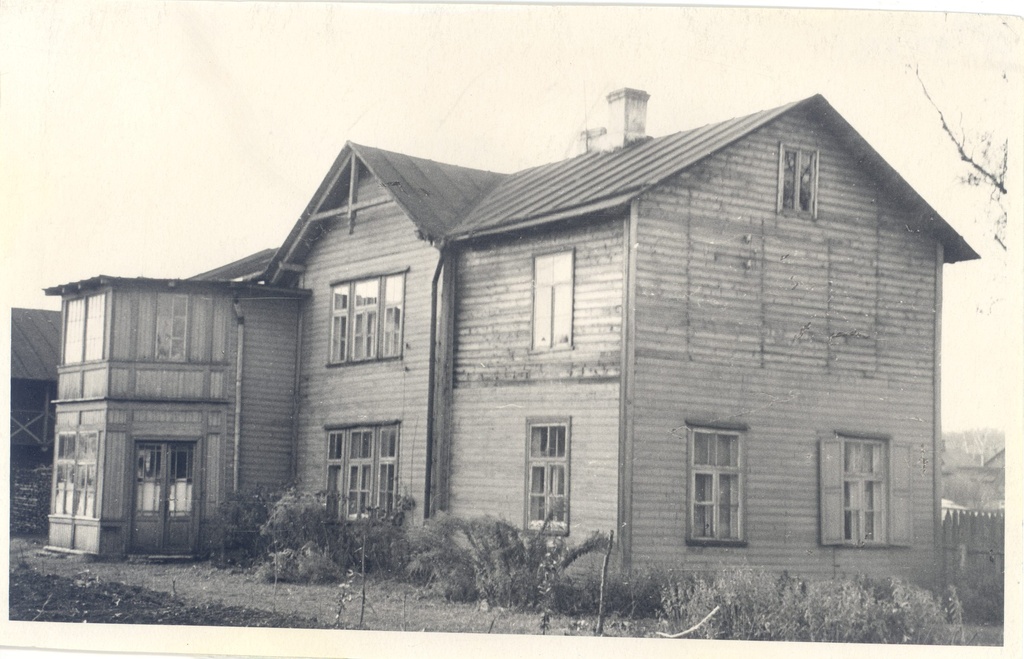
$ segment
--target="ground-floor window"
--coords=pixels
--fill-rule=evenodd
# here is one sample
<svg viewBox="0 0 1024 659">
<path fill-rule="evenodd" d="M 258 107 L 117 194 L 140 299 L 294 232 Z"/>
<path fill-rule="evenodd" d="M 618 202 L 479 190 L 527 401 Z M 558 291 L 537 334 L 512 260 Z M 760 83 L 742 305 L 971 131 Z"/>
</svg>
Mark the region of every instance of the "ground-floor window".
<svg viewBox="0 0 1024 659">
<path fill-rule="evenodd" d="M 95 506 L 97 486 L 97 459 L 99 439 L 99 433 L 94 431 L 81 433 L 69 432 L 58 433 L 57 440 L 55 467 L 55 478 L 53 510 L 55 514 L 92 518 L 96 516 Z"/>
<path fill-rule="evenodd" d="M 910 544 L 912 537 L 911 519 L 912 501 L 912 459 L 909 447 L 895 442 L 888 437 L 837 433 L 821 441 L 820 452 L 820 498 L 822 543 L 828 545 L 866 546 L 888 544 Z"/>
<path fill-rule="evenodd" d="M 376 425 L 329 430 L 327 437 L 327 496 L 329 508 L 336 517 L 356 518 L 372 512 L 387 514 L 394 511 L 397 497 L 398 474 L 399 424 Z"/>
<path fill-rule="evenodd" d="M 527 528 L 563 534 L 569 534 L 569 484 L 570 424 L 568 419 L 549 420 L 540 419 L 528 421 L 527 476 L 526 493 Z"/>
<path fill-rule="evenodd" d="M 742 432 L 709 428 L 691 428 L 689 445 L 690 465 L 689 491 L 691 504 L 689 508 L 689 539 L 696 542 L 717 541 L 743 541 L 743 509 Z"/>
</svg>

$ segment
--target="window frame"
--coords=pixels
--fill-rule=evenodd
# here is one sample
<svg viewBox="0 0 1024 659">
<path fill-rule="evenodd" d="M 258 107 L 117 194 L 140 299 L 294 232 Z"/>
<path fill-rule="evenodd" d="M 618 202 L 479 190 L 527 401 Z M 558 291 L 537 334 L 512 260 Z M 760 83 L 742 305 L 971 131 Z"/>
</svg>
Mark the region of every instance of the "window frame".
<svg viewBox="0 0 1024 659">
<path fill-rule="evenodd" d="M 354 520 L 382 514 L 386 515 L 395 513 L 399 504 L 399 473 L 401 442 L 401 425 L 398 421 L 376 424 L 364 424 L 326 427 L 326 473 L 325 490 L 328 510 L 332 517 L 339 519 Z M 353 491 L 352 468 L 359 469 L 359 477 L 363 474 L 363 468 L 368 469 L 369 483 L 360 483 L 359 493 L 365 493 L 367 505 L 360 510 L 358 505 L 353 509 L 350 495 Z M 352 457 L 352 435 L 370 432 L 369 457 Z M 381 467 L 391 467 L 393 471 L 393 484 L 390 493 L 380 490 Z M 382 455 L 382 440 L 386 431 L 394 431 L 394 455 Z M 389 495 L 391 499 L 381 506 L 382 495 Z"/>
<path fill-rule="evenodd" d="M 700 424 L 687 426 L 687 475 L 686 544 L 705 546 L 746 546 L 747 540 L 745 525 L 746 517 L 746 457 L 747 429 Z M 697 434 L 713 435 L 716 457 L 719 436 L 734 437 L 736 449 L 736 465 L 724 465 L 697 463 Z M 722 537 L 720 520 L 721 508 L 721 476 L 736 477 L 735 525 L 736 537 Z M 702 502 L 702 507 L 711 509 L 712 519 L 712 535 L 698 535 L 697 510 L 697 476 L 711 476 L 712 488 L 711 499 Z"/>
<path fill-rule="evenodd" d="M 526 438 L 524 476 L 524 529 L 542 532 L 547 535 L 569 536 L 571 525 L 571 461 L 572 427 L 571 417 L 533 417 L 526 419 L 525 434 Z M 533 483 L 533 471 L 536 466 L 545 468 L 544 501 L 545 519 L 551 508 L 550 500 L 555 496 L 546 490 L 551 481 L 548 468 L 562 466 L 564 493 L 560 495 L 564 502 L 563 520 L 559 522 L 534 519 L 532 515 Z M 533 456 L 532 451 L 533 428 L 557 428 L 564 428 L 565 440 L 564 456 L 557 457 L 545 456 Z"/>
<path fill-rule="evenodd" d="M 334 366 L 381 361 L 398 360 L 404 358 L 404 332 L 407 277 L 408 269 L 401 271 L 338 281 L 330 283 L 329 305 L 327 366 Z M 366 355 L 356 358 L 356 319 L 361 312 L 372 310 L 375 319 L 372 334 L 368 335 L 364 332 L 361 336 L 363 341 L 369 341 L 371 348 Z M 369 283 L 377 283 L 377 298 L 375 305 L 364 305 L 357 311 L 355 294 L 357 287 Z M 388 299 L 393 285 L 388 281 L 400 281 L 401 296 L 397 301 Z M 397 328 L 384 327 L 391 311 L 398 315 Z M 340 293 L 346 294 L 346 307 L 342 310 L 337 309 L 336 300 Z M 343 327 L 344 335 L 343 341 L 336 343 L 336 335 L 339 331 L 339 327 Z"/>
<path fill-rule="evenodd" d="M 57 433 L 54 451 L 54 466 L 53 483 L 51 491 L 52 500 L 50 508 L 52 515 L 78 519 L 99 519 L 98 499 L 100 474 L 99 469 L 101 446 L 100 431 L 65 431 Z M 75 446 L 70 456 L 63 454 L 67 438 L 73 438 Z M 82 449 L 91 445 L 91 452 Z M 80 487 L 83 479 L 84 468 L 84 487 Z"/>
<path fill-rule="evenodd" d="M 61 344 L 62 356 L 62 365 L 71 365 L 105 360 L 107 349 L 107 293 L 103 292 L 98 294 L 86 295 L 64 301 L 63 332 Z M 80 319 L 74 319 L 71 314 L 71 306 L 81 302 L 82 309 Z M 98 337 L 90 332 L 98 318 L 101 330 Z M 91 313 L 98 299 L 100 306 L 98 317 Z M 90 345 L 98 346 L 99 354 L 90 353 Z M 73 344 L 68 342 L 74 335 L 75 339 Z M 70 355 L 72 347 L 77 355 Z M 72 333 L 72 323 L 77 325 Z"/>
<path fill-rule="evenodd" d="M 176 363 L 183 363 L 189 361 L 191 311 L 191 297 L 188 293 L 166 292 L 159 292 L 156 296 L 154 315 L 153 354 L 154 361 Z M 168 352 L 167 356 L 161 356 L 161 340 L 163 336 L 162 326 L 168 322 L 170 323 L 169 350 L 173 350 L 176 341 L 181 343 L 180 355 L 174 352 Z M 184 311 L 182 325 L 183 329 L 181 338 L 176 337 L 174 329 L 177 316 L 175 312 L 178 301 L 183 301 Z M 161 314 L 162 309 L 166 312 L 161 302 L 165 300 L 170 300 L 170 318 L 168 319 Z"/>
<path fill-rule="evenodd" d="M 776 212 L 780 214 L 803 216 L 817 219 L 818 213 L 820 151 L 816 149 L 804 148 L 784 143 L 779 143 L 778 166 L 777 197 Z M 802 164 L 806 156 L 812 158 L 811 166 L 810 199 L 807 210 L 800 207 L 800 194 L 803 186 L 801 180 Z M 791 152 L 796 154 L 796 160 L 793 175 L 793 207 L 785 207 L 786 161 L 786 155 Z"/>
<path fill-rule="evenodd" d="M 531 351 L 542 352 L 573 349 L 574 345 L 575 269 L 576 262 L 575 247 L 567 249 L 537 253 L 533 255 L 531 290 L 531 332 L 530 339 Z M 550 291 L 550 303 L 547 344 L 538 344 L 537 330 L 540 320 L 538 312 L 540 300 L 538 296 L 541 287 L 538 281 L 539 263 L 545 259 L 554 259 L 558 257 L 569 257 L 569 277 L 568 282 L 554 282 L 545 288 Z M 568 342 L 555 344 L 554 340 L 556 317 L 557 319 L 555 290 L 560 284 L 568 286 Z"/>
<path fill-rule="evenodd" d="M 908 547 L 914 545 L 913 520 L 913 490 L 914 472 L 921 467 L 914 446 L 906 442 L 901 442 L 889 435 L 863 432 L 834 431 L 819 436 L 819 504 L 820 544 L 827 546 L 858 548 Z M 877 490 L 881 500 L 876 506 L 875 520 L 881 530 L 874 533 L 875 537 L 867 540 L 860 532 L 857 537 L 847 537 L 846 507 L 846 446 L 847 442 L 870 443 L 880 447 L 878 454 L 881 462 L 881 477 L 873 480 L 880 483 Z"/>
<path fill-rule="evenodd" d="M 840 441 L 841 470 L 843 494 L 842 503 L 843 544 L 857 546 L 883 546 L 888 544 L 889 455 L 889 444 L 885 439 L 837 434 L 836 438 Z M 870 447 L 878 450 L 873 452 L 871 471 L 849 471 L 847 462 L 851 445 L 859 448 Z M 865 516 L 868 510 L 864 504 L 865 485 L 868 481 L 876 485 L 874 507 L 870 509 L 873 516 L 872 538 L 867 538 L 865 531 Z M 848 503 L 848 488 L 851 483 L 857 484 L 858 505 L 851 507 Z M 856 537 L 851 537 L 851 525 L 848 520 L 852 512 L 857 514 Z"/>
</svg>

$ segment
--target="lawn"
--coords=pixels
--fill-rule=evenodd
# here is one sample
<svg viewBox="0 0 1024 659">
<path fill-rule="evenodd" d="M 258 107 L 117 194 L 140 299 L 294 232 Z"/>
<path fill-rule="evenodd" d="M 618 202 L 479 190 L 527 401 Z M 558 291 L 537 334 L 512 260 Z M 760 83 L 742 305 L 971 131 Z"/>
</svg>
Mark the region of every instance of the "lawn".
<svg viewBox="0 0 1024 659">
<path fill-rule="evenodd" d="M 522 634 L 541 634 L 541 614 L 451 602 L 409 584 L 392 580 L 368 578 L 364 608 L 358 576 L 343 585 L 264 584 L 244 569 L 219 569 L 208 562 L 152 563 L 137 561 L 97 561 L 78 555 L 52 553 L 42 550 L 43 539 L 14 538 L 11 542 L 10 618 L 15 620 L 255 627 L 271 627 Z M 628 620 L 613 618 L 605 624 L 606 636 L 650 637 L 662 629 L 655 619 Z M 550 619 L 546 633 L 554 635 L 592 635 L 596 620 L 555 615 Z M 1002 627 L 991 626 L 965 626 L 964 641 L 972 645 L 1002 645 Z M 954 638 L 955 630 L 951 626 L 949 638 Z"/>
<path fill-rule="evenodd" d="M 29 620 L 111 622 L 359 629 L 390 631 L 423 631 L 510 634 L 541 634 L 540 615 L 450 602 L 405 583 L 368 578 L 365 610 L 361 610 L 361 589 L 357 576 L 347 589 L 334 585 L 265 584 L 257 580 L 247 570 L 215 568 L 210 562 L 196 562 L 156 564 L 130 561 L 97 561 L 74 555 L 43 552 L 41 540 L 14 539 L 11 546 L 11 598 L 11 619 Z M 656 620 L 613 620 L 605 623 L 607 636 L 650 636 L 658 628 Z M 591 634 L 595 621 L 553 616 L 547 634 Z M 50 591 L 58 593 L 46 601 Z M 49 581 L 50 577 L 63 578 L 59 581 Z"/>
</svg>

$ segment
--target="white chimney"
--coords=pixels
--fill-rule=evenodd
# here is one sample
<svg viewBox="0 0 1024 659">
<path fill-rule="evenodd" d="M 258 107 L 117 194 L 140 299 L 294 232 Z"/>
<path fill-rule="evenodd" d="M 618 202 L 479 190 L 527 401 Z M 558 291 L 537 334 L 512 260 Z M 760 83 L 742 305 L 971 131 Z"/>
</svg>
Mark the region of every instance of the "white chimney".
<svg viewBox="0 0 1024 659">
<path fill-rule="evenodd" d="M 614 150 L 645 138 L 646 114 L 647 102 L 650 96 L 646 91 L 629 88 L 623 88 L 612 92 L 607 97 L 609 112 L 609 122 L 604 144 L 602 150 Z"/>
</svg>

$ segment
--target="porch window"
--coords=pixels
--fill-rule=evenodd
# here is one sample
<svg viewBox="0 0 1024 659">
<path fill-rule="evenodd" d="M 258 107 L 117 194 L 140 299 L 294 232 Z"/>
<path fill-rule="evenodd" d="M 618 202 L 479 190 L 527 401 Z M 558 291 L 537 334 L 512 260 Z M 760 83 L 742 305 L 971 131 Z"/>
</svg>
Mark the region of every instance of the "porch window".
<svg viewBox="0 0 1024 659">
<path fill-rule="evenodd" d="M 68 515 L 76 517 L 95 518 L 96 514 L 95 508 L 97 477 L 98 432 L 71 433 L 59 433 L 57 440 L 55 466 L 56 470 L 53 503 L 53 513 L 60 515 Z"/>
<path fill-rule="evenodd" d="M 791 211 L 809 214 L 816 218 L 817 208 L 818 165 L 818 152 L 813 150 L 805 150 L 787 146 L 780 144 L 779 179 L 777 210 L 781 212 Z"/>
<path fill-rule="evenodd" d="M 397 357 L 402 356 L 404 313 L 404 283 L 405 273 L 340 283 L 332 286 L 330 338 L 328 363 L 333 364 Z"/>
<path fill-rule="evenodd" d="M 398 482 L 397 474 L 399 442 L 399 427 L 396 423 L 387 425 L 351 428 L 329 431 L 327 439 L 327 494 L 328 508 L 336 517 L 357 518 L 371 513 L 388 514 L 395 510 Z"/>
<path fill-rule="evenodd" d="M 743 514 L 742 433 L 712 429 L 691 429 L 689 446 L 690 460 L 690 526 L 689 539 L 697 542 L 720 541 L 738 542 L 743 540 Z"/>
<path fill-rule="evenodd" d="M 65 307 L 64 364 L 70 364 L 103 359 L 105 331 L 105 294 L 100 294 L 68 301 Z"/>
<path fill-rule="evenodd" d="M 568 535 L 569 529 L 569 463 L 570 425 L 568 419 L 555 422 L 535 421 L 528 423 L 527 508 L 527 528 Z"/>
<path fill-rule="evenodd" d="M 537 256 L 534 261 L 533 339 L 533 348 L 537 350 L 556 348 L 570 348 L 572 343 L 573 299 L 573 251 Z"/>
<path fill-rule="evenodd" d="M 837 435 L 821 441 L 821 522 L 822 544 L 860 546 L 887 544 L 910 544 L 912 538 L 911 529 L 912 470 L 910 449 L 884 438 Z"/>
<path fill-rule="evenodd" d="M 188 296 L 183 294 L 159 294 L 157 298 L 156 337 L 156 359 L 163 361 L 184 361 L 186 357 L 186 348 L 188 305 Z"/>
</svg>

